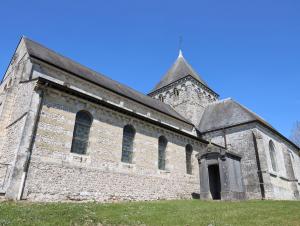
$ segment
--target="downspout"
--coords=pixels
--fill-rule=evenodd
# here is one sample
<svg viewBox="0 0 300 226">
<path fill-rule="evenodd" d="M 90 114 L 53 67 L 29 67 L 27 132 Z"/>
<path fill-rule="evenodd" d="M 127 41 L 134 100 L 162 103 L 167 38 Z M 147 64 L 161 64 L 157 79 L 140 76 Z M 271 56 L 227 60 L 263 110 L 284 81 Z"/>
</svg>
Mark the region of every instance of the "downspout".
<svg viewBox="0 0 300 226">
<path fill-rule="evenodd" d="M 42 89 L 40 89 L 40 101 L 39 103 L 37 113 L 34 122 L 33 130 L 31 138 L 29 147 L 27 153 L 26 160 L 24 164 L 23 172 L 21 180 L 21 184 L 17 199 L 20 200 L 21 200 L 24 192 L 25 184 L 27 178 L 29 166 L 30 166 L 30 162 L 33 148 L 36 136 L 38 125 L 38 123 L 40 119 L 40 115 L 42 108 L 44 100 L 44 90 Z M 47 87 L 47 84 L 46 85 Z"/>
<path fill-rule="evenodd" d="M 263 176 L 261 168 L 260 160 L 258 151 L 258 147 L 256 139 L 254 132 L 252 132 L 253 141 L 254 145 L 256 161 L 258 170 L 257 172 L 259 181 L 260 188 L 261 192 L 261 197 L 263 201 L 265 198 L 265 190 L 264 185 Z"/>
</svg>

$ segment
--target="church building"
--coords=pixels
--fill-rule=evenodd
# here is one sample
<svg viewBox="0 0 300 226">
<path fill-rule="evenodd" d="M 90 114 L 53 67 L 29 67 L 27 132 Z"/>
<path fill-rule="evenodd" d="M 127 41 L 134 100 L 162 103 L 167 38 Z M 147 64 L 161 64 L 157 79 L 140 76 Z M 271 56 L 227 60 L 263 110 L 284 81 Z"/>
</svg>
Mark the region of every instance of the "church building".
<svg viewBox="0 0 300 226">
<path fill-rule="evenodd" d="M 205 200 L 283 199 L 290 200 L 299 200 L 300 184 L 300 148 L 281 134 L 265 120 L 231 98 L 219 99 L 219 96 L 188 63 L 181 52 L 172 66 L 148 95 L 144 95 L 101 74 L 79 64 L 23 36 L 20 41 L 0 85 L 0 194 L 4 199 L 38 201 L 90 201 L 109 202 L 131 200 L 187 199 L 198 198 Z"/>
</svg>

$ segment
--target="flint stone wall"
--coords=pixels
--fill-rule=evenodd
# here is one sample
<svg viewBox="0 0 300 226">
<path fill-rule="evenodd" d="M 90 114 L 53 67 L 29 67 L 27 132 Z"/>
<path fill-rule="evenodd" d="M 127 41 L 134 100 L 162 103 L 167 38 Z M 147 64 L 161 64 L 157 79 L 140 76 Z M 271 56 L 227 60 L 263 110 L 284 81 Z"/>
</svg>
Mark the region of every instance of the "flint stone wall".
<svg viewBox="0 0 300 226">
<path fill-rule="evenodd" d="M 203 148 L 203 144 L 186 137 L 109 109 L 102 106 L 98 106 L 81 99 L 76 98 L 56 90 L 49 89 L 45 96 L 27 178 L 23 198 L 33 201 L 87 200 L 107 201 L 122 200 L 145 200 L 191 198 L 193 193 L 199 193 L 199 181 L 198 164 L 195 156 L 198 150 Z M 83 109 L 89 111 L 93 116 L 93 121 L 90 133 L 89 143 L 86 155 L 78 155 L 70 152 L 76 112 Z M 132 124 L 136 130 L 133 151 L 133 164 L 122 163 L 121 158 L 123 127 L 127 124 Z M 159 135 L 164 135 L 168 140 L 166 155 L 166 171 L 158 170 L 158 139 Z M 186 144 L 191 144 L 194 149 L 192 156 L 193 175 L 186 174 L 185 149 Z"/>
</svg>

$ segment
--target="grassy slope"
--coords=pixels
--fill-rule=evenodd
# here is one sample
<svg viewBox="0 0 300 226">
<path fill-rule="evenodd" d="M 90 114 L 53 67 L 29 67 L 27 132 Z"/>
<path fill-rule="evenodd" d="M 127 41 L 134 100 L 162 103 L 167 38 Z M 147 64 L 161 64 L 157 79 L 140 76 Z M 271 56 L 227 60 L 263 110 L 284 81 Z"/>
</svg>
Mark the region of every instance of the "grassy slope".
<svg viewBox="0 0 300 226">
<path fill-rule="evenodd" d="M 99 223 L 117 225 L 138 225 L 142 224 L 149 225 L 212 225 L 283 225 L 300 225 L 300 202 L 286 201 L 256 201 L 234 202 L 207 202 L 196 200 L 182 200 L 178 201 L 137 202 L 128 203 L 112 204 L 82 203 L 50 203 L 46 204 L 22 202 L 6 202 L 0 203 L 0 225 L 96 225 Z"/>
</svg>

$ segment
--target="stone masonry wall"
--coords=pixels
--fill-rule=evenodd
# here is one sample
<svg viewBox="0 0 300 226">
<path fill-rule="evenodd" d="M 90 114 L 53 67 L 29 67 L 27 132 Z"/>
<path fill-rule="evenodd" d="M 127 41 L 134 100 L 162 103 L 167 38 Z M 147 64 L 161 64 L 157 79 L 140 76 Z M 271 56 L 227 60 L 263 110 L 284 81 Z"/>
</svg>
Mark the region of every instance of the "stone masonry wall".
<svg viewBox="0 0 300 226">
<path fill-rule="evenodd" d="M 198 125 L 200 121 L 206 105 L 217 100 L 217 96 L 210 91 L 202 85 L 197 82 L 189 77 L 178 81 L 173 84 L 158 91 L 150 95 L 154 98 L 159 100 L 161 95 L 165 103 L 170 105 L 178 112 L 184 117 L 190 120 L 194 125 Z M 174 88 L 178 89 L 178 95 L 175 95 Z"/>
<path fill-rule="evenodd" d="M 295 192 L 293 189 L 293 184 L 295 183 L 299 185 L 299 157 L 295 148 L 290 145 L 280 137 L 269 130 L 261 126 L 257 126 L 258 130 L 262 137 L 264 150 L 265 150 L 267 165 L 264 170 L 265 174 L 264 176 L 266 181 L 270 182 L 270 188 L 266 194 L 266 198 L 271 199 L 297 199 Z M 277 171 L 274 171 L 272 167 L 270 154 L 269 149 L 269 143 L 270 139 L 274 144 L 275 148 L 275 156 L 277 167 Z M 291 178 L 291 174 L 290 171 L 293 171 L 295 178 Z M 298 179 L 298 181 L 296 182 L 290 180 Z M 290 155 L 294 156 L 294 161 L 293 159 Z M 288 157 L 291 161 L 291 165 L 290 163 Z M 298 186 L 298 191 L 300 191 L 299 188 Z"/>
<path fill-rule="evenodd" d="M 259 187 L 258 172 L 257 174 L 258 169 L 257 165 L 253 140 L 253 134 L 255 135 L 256 139 L 261 169 L 263 175 L 265 195 L 265 199 L 296 199 L 293 187 L 289 177 L 288 176 L 286 167 L 289 167 L 286 155 L 285 155 L 288 150 L 294 158 L 291 159 L 296 178 L 299 174 L 299 157 L 296 153 L 296 150 L 281 138 L 276 135 L 265 128 L 256 123 L 250 123 L 252 124 L 243 125 L 227 129 L 209 133 L 204 136 L 205 139 L 211 139 L 211 141 L 220 145 L 225 146 L 224 131 L 226 134 L 227 149 L 242 156 L 241 165 L 244 183 L 246 190 L 246 196 L 250 199 L 261 199 L 261 191 Z M 273 140 L 276 150 L 276 154 L 278 169 L 277 173 L 273 171 L 269 152 L 269 141 Z M 298 184 L 298 191 L 299 189 L 299 182 Z"/>
<path fill-rule="evenodd" d="M 50 89 L 46 93 L 37 132 L 24 192 L 23 198 L 32 201 L 88 200 L 106 201 L 123 200 L 145 200 L 191 198 L 191 193 L 199 193 L 199 178 L 198 165 L 195 155 L 199 149 L 204 148 L 200 142 L 153 125 L 140 120 L 109 109 L 66 94 L 56 90 Z M 93 115 L 93 121 L 90 133 L 88 149 L 86 155 L 79 155 L 70 152 L 76 112 L 83 109 L 87 110 Z M 133 149 L 133 164 L 122 163 L 121 158 L 123 127 L 127 124 L 131 124 L 136 130 Z M 164 135 L 168 140 L 166 155 L 166 170 L 158 170 L 158 139 L 159 135 Z M 185 149 L 186 144 L 191 144 L 194 150 L 192 156 L 192 175 L 186 174 Z"/>
<path fill-rule="evenodd" d="M 129 109 L 132 111 L 145 116 L 162 122 L 173 126 L 190 133 L 196 135 L 193 125 L 187 123 L 173 118 L 172 117 L 155 110 L 142 104 L 136 102 L 106 89 L 77 77 L 69 74 L 58 69 L 50 66 L 46 64 L 39 62 L 40 67 L 36 64 L 35 70 L 33 73 L 33 78 L 39 77 L 43 77 L 55 82 L 77 90 L 82 93 L 97 97 L 110 102 L 122 108 Z"/>
<path fill-rule="evenodd" d="M 0 86 L 1 105 L 0 108 L 0 191 L 4 193 L 6 190 L 9 183 L 12 171 L 21 138 L 26 117 L 31 99 L 31 95 L 35 86 L 35 82 L 27 82 L 23 83 L 23 81 L 28 79 L 31 68 L 31 64 L 28 59 L 24 45 L 21 43 L 16 51 L 16 52 Z"/>
</svg>

